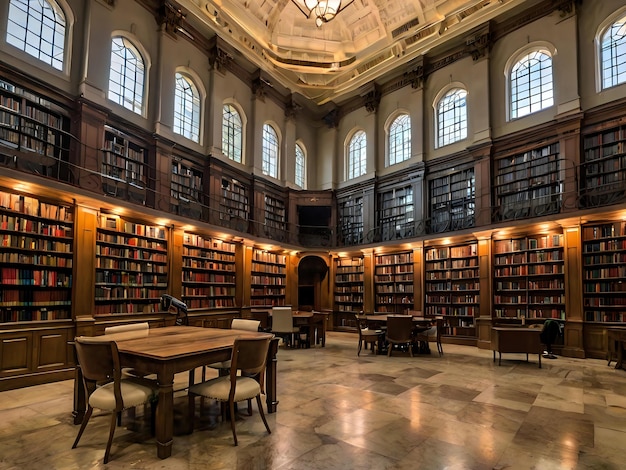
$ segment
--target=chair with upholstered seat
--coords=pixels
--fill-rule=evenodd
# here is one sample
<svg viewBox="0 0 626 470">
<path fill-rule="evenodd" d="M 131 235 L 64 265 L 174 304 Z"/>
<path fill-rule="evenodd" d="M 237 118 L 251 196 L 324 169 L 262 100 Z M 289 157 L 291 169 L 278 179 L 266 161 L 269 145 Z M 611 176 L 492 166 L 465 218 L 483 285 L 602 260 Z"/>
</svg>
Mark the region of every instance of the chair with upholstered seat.
<svg viewBox="0 0 626 470">
<path fill-rule="evenodd" d="M 199 396 L 229 403 L 231 427 L 235 446 L 238 444 L 235 426 L 235 403 L 249 399 L 256 398 L 258 409 L 268 433 L 272 433 L 265 417 L 261 399 L 261 395 L 264 391 L 264 376 L 270 340 L 270 336 L 263 338 L 241 338 L 235 339 L 232 351 L 230 372 L 228 376 L 223 376 L 194 385 L 189 388 L 189 424 L 192 430 L 195 413 L 195 397 Z"/>
<path fill-rule="evenodd" d="M 368 328 L 367 321 L 361 316 L 355 314 L 359 337 L 359 341 L 357 353 L 358 357 L 364 345 L 367 350 L 367 346 L 369 343 L 373 355 L 376 351 L 377 345 L 381 343 L 385 334 L 383 330 L 377 329 L 372 329 Z"/>
<path fill-rule="evenodd" d="M 443 354 L 443 350 L 442 346 L 441 337 L 443 329 L 443 318 L 435 318 L 435 324 L 428 329 L 417 334 L 415 338 L 415 341 L 427 343 L 435 341 L 440 358 Z"/>
<path fill-rule="evenodd" d="M 387 326 L 386 339 L 388 343 L 388 356 L 390 356 L 393 348 L 396 345 L 404 345 L 408 346 L 409 353 L 413 358 L 412 346 L 414 341 L 413 330 L 413 324 L 412 317 L 408 315 L 389 315 L 387 318 Z"/>
<path fill-rule="evenodd" d="M 272 307 L 272 328 L 271 332 L 280 337 L 288 344 L 294 345 L 296 341 L 296 337 L 299 337 L 300 331 L 299 327 L 293 325 L 293 311 L 291 307 Z"/>
<path fill-rule="evenodd" d="M 116 425 L 116 417 L 122 410 L 144 404 L 149 403 L 153 404 L 157 391 L 156 384 L 135 378 L 122 379 L 119 354 L 115 341 L 107 340 L 105 336 L 99 337 L 76 337 L 75 342 L 76 351 L 88 399 L 88 406 L 77 436 L 72 448 L 76 448 L 95 408 L 111 412 L 110 430 L 104 457 L 105 464 L 109 461 L 110 451 Z"/>
</svg>

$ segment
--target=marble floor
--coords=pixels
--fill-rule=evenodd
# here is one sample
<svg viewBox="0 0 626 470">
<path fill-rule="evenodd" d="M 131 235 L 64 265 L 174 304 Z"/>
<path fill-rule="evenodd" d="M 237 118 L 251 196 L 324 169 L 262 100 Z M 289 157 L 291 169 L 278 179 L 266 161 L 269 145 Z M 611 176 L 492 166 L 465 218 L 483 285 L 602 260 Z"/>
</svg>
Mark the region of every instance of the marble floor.
<svg viewBox="0 0 626 470">
<path fill-rule="evenodd" d="M 356 335 L 330 332 L 325 348 L 278 351 L 278 412 L 267 416 L 273 434 L 267 435 L 255 406 L 252 417 L 243 412 L 237 422 L 239 447 L 233 446 L 230 425 L 218 419 L 217 405 L 197 399 L 194 434 L 182 435 L 187 401 L 183 391 L 177 393 L 173 455 L 168 460 L 157 459 L 155 441 L 140 409 L 134 421 L 126 416 L 116 431 L 110 464 L 101 464 L 108 433 L 108 417 L 103 415 L 93 417 L 77 449 L 70 449 L 79 427 L 72 425 L 72 381 L 66 381 L 0 393 L 0 469 L 84 469 L 101 467 L 131 469 L 459 469 L 626 469 L 626 371 L 607 366 L 605 361 L 563 358 L 543 361 L 543 368 L 538 369 L 535 356 L 527 363 L 524 355 L 504 355 L 501 367 L 493 363 L 491 352 L 469 347 L 444 344 L 444 356 L 432 355 L 412 358 L 400 352 L 390 358 L 365 351 L 356 357 Z M 184 388 L 184 374 L 177 378 L 177 387 Z"/>
</svg>

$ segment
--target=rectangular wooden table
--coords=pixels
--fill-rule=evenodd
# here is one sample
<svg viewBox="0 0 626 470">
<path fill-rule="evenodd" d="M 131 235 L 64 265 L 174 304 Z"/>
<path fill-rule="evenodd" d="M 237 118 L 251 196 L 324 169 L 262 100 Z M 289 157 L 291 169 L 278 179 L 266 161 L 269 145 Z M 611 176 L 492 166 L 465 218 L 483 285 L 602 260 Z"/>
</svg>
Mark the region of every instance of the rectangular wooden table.
<svg viewBox="0 0 626 470">
<path fill-rule="evenodd" d="M 148 336 L 141 338 L 116 340 L 122 366 L 156 374 L 159 387 L 158 403 L 156 409 L 156 431 L 157 453 L 160 458 L 166 458 L 171 455 L 173 442 L 173 390 L 174 374 L 186 371 L 208 364 L 229 359 L 235 338 L 274 337 L 268 333 L 260 333 L 241 330 L 206 328 L 183 326 L 168 327 L 150 329 Z M 279 341 L 275 338 L 270 343 L 266 372 L 266 394 L 268 413 L 276 412 L 276 354 Z M 79 395 L 82 388 L 75 385 L 75 421 L 81 422 L 86 407 L 84 393 L 81 400 Z M 110 339 L 115 339 L 115 335 L 109 335 Z"/>
<path fill-rule="evenodd" d="M 541 328 L 505 327 L 492 327 L 492 340 L 493 360 L 495 363 L 496 357 L 496 350 L 499 354 L 499 359 L 498 363 L 500 366 L 502 353 L 526 353 L 527 362 L 529 354 L 538 354 L 538 358 L 539 368 L 541 368 L 541 361 L 543 348 L 540 340 Z"/>
</svg>

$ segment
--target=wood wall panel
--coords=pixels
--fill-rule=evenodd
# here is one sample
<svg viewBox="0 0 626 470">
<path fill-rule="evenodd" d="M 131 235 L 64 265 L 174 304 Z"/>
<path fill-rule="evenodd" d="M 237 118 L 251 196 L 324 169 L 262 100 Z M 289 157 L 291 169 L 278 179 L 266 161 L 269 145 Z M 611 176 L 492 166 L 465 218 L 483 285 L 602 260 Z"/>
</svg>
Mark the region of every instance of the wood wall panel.
<svg viewBox="0 0 626 470">
<path fill-rule="evenodd" d="M 27 373 L 28 371 L 32 370 L 32 333 L 27 331 L 19 331 L 17 332 L 3 333 L 0 338 L 0 377 L 4 377 Z"/>
</svg>

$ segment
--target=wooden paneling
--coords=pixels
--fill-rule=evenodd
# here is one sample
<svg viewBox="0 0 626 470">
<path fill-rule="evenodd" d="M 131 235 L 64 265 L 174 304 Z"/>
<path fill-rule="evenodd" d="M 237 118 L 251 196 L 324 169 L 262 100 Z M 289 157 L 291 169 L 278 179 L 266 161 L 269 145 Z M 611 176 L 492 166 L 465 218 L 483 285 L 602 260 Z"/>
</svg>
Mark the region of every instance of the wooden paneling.
<svg viewBox="0 0 626 470">
<path fill-rule="evenodd" d="M 32 332 L 28 331 L 18 331 L 16 332 L 2 333 L 0 337 L 0 377 L 4 377 L 26 373 L 32 370 L 32 354 L 31 356 L 33 338 Z"/>
</svg>

